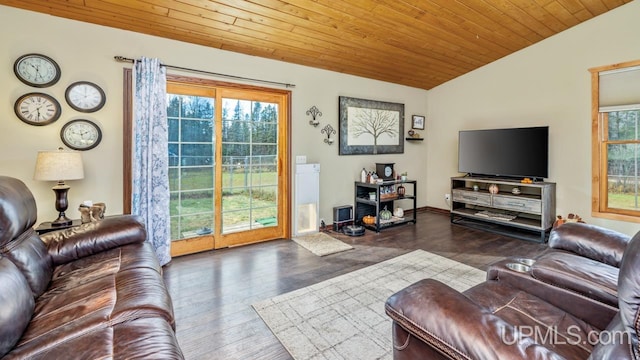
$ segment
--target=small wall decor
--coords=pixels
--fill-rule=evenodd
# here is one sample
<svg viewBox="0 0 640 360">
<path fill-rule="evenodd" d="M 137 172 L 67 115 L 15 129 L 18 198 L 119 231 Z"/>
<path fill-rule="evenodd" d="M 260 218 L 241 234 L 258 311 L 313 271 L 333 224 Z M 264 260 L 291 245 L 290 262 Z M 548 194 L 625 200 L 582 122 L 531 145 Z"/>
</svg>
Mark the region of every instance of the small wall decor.
<svg viewBox="0 0 640 360">
<path fill-rule="evenodd" d="M 404 133 L 404 104 L 345 97 L 341 96 L 339 100 L 339 136 L 340 142 L 339 155 L 383 154 L 404 153 L 404 142 L 401 137 Z"/>
<path fill-rule="evenodd" d="M 425 128 L 425 117 L 420 115 L 412 115 L 412 128 L 415 129 L 424 130 Z"/>
<path fill-rule="evenodd" d="M 315 106 L 312 106 L 306 113 L 307 115 L 311 115 L 312 116 L 312 120 L 309 121 L 309 124 L 315 127 L 317 127 L 319 124 L 320 123 L 318 119 L 317 121 L 317 117 L 322 116 L 322 112 Z"/>
<path fill-rule="evenodd" d="M 327 124 L 321 131 L 321 133 L 326 133 L 328 138 L 324 139 L 324 142 L 330 145 L 333 144 L 334 140 L 331 137 L 332 134 L 336 134 L 336 130 L 329 124 Z"/>
</svg>

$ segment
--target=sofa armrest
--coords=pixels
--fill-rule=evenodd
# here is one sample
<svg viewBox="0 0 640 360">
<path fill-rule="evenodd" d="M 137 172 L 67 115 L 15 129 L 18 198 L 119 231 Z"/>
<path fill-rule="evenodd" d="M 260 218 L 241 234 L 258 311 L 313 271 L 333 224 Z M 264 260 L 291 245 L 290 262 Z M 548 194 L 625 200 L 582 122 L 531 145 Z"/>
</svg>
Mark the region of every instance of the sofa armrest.
<svg viewBox="0 0 640 360">
<path fill-rule="evenodd" d="M 581 223 L 565 223 L 551 231 L 548 244 L 550 248 L 565 250 L 612 266 L 619 267 L 622 260 L 622 256 L 631 237 L 625 234 L 612 230 L 593 225 Z"/>
<path fill-rule="evenodd" d="M 104 251 L 132 243 L 140 243 L 145 241 L 147 236 L 145 227 L 140 217 L 132 215 L 120 215 L 116 216 L 111 216 L 99 221 L 88 223 L 75 227 L 43 234 L 41 238 L 47 246 L 49 254 L 52 258 L 54 265 L 59 265 Z"/>
<path fill-rule="evenodd" d="M 432 279 L 424 279 L 410 286 L 393 295 L 387 300 L 385 308 L 387 314 L 400 326 L 413 336 L 432 347 L 447 358 L 454 359 L 560 359 L 561 357 L 535 342 L 530 338 L 523 336 L 517 329 L 489 311 L 484 310 L 462 294 L 444 284 Z"/>
</svg>

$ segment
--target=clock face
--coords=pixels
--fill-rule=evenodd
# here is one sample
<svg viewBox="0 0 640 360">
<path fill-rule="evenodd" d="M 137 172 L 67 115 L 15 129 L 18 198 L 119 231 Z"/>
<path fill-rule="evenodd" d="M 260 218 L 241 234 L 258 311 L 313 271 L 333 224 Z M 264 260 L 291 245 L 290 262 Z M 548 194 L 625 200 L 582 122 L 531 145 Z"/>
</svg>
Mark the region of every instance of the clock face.
<svg viewBox="0 0 640 360">
<path fill-rule="evenodd" d="M 29 93 L 22 96 L 15 102 L 14 109 L 15 113 L 22 121 L 31 125 L 47 125 L 57 120 L 61 114 L 61 109 L 60 105 L 56 99 L 44 93 Z"/>
<path fill-rule="evenodd" d="M 80 81 L 72 84 L 68 87 L 65 93 L 65 97 L 69 105 L 74 109 L 81 112 L 93 112 L 102 108 L 107 100 L 104 92 L 98 85 L 85 81 Z"/>
<path fill-rule="evenodd" d="M 384 171 L 385 177 L 389 177 L 391 176 L 393 171 L 391 167 L 389 166 L 385 166 Z"/>
<path fill-rule="evenodd" d="M 73 120 L 64 125 L 61 131 L 61 139 L 65 145 L 74 150 L 88 150 L 94 148 L 100 143 L 102 135 L 100 128 L 96 124 L 91 121 L 83 119 L 76 119 L 78 120 Z"/>
<path fill-rule="evenodd" d="M 57 83 L 61 74 L 60 68 L 54 60 L 46 56 L 39 54 L 26 54 L 17 59 L 14 65 L 14 72 L 18 79 L 29 86 L 38 87 L 47 87 Z"/>
</svg>

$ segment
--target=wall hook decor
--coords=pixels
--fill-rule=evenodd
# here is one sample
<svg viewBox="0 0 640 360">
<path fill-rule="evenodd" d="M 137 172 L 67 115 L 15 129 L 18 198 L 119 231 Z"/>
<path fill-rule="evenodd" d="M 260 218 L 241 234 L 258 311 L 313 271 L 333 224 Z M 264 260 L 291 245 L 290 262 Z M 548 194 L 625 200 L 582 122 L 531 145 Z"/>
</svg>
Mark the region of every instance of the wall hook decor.
<svg viewBox="0 0 640 360">
<path fill-rule="evenodd" d="M 336 132 L 330 124 L 327 124 L 321 131 L 321 133 L 326 133 L 328 138 L 324 139 L 324 142 L 330 145 L 333 144 L 334 140 L 331 136 L 332 134 L 336 134 Z"/>
<path fill-rule="evenodd" d="M 318 126 L 320 122 L 316 118 L 320 116 L 322 116 L 322 112 L 315 106 L 312 106 L 306 113 L 307 115 L 311 115 L 312 116 L 312 120 L 309 121 L 309 124 L 315 126 L 313 127 L 317 127 Z"/>
</svg>

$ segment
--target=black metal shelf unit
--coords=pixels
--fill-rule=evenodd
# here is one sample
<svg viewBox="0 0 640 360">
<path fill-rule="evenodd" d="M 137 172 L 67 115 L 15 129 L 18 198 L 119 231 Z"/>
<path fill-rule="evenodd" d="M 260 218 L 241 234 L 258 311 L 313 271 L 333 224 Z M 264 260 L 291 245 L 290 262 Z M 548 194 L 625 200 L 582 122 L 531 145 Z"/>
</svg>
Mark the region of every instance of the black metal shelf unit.
<svg viewBox="0 0 640 360">
<path fill-rule="evenodd" d="M 378 232 L 383 229 L 390 227 L 408 223 L 416 223 L 416 214 L 417 206 L 416 201 L 417 197 L 416 180 L 386 181 L 382 183 L 370 184 L 372 183 L 355 182 L 355 187 L 354 192 L 355 196 L 354 201 L 354 220 L 359 224 L 371 230 Z M 388 221 L 381 221 L 379 214 L 385 207 L 392 212 L 394 211 L 394 203 L 399 201 L 410 201 L 412 204 L 411 213 L 406 212 L 402 218 L 393 217 Z M 375 223 L 370 225 L 362 222 L 363 217 L 369 215 L 376 217 Z M 397 188 L 402 185 L 405 189 L 405 195 L 397 195 Z M 375 192 L 375 200 L 371 200 L 369 194 Z M 386 192 L 383 190 L 393 188 L 394 191 Z M 406 188 L 406 185 L 412 185 L 412 189 Z"/>
</svg>

